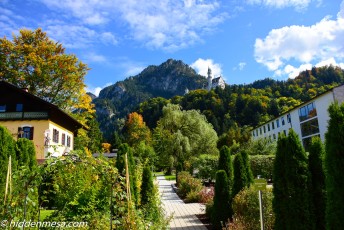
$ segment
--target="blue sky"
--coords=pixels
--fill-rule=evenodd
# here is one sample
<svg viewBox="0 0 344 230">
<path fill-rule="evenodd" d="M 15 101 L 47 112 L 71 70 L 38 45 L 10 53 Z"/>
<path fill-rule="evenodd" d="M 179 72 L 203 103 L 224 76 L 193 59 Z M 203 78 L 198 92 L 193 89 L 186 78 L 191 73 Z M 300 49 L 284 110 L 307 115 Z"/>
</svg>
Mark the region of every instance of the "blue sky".
<svg viewBox="0 0 344 230">
<path fill-rule="evenodd" d="M 63 44 L 67 53 L 73 53 L 91 68 L 85 79 L 89 91 L 97 94 L 101 88 L 137 74 L 149 65 L 158 65 L 170 58 L 181 60 L 192 67 L 202 75 L 206 75 L 206 70 L 210 65 L 215 76 L 222 75 L 228 84 L 250 83 L 255 80 L 270 77 L 281 80 L 295 77 L 302 70 L 309 69 L 313 66 L 321 66 L 331 64 L 344 68 L 344 0 L 168 0 L 0 0 L 0 37 L 6 36 L 9 40 L 22 28 L 32 29 L 41 28 L 53 39 Z"/>
</svg>

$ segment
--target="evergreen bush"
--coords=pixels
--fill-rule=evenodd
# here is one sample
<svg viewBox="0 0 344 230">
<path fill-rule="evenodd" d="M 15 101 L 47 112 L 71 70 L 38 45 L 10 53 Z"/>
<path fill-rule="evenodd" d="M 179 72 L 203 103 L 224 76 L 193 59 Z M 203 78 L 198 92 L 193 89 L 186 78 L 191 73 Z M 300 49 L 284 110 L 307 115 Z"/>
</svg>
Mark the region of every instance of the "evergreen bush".
<svg viewBox="0 0 344 230">
<path fill-rule="evenodd" d="M 211 222 L 212 220 L 213 229 L 217 230 L 218 229 L 222 229 L 222 225 L 223 225 L 228 221 L 232 214 L 231 211 L 231 203 L 228 178 L 226 172 L 223 170 L 219 170 L 216 174 L 215 193 L 214 200 L 214 204 L 212 210 L 212 215 Z"/>
<path fill-rule="evenodd" d="M 33 142 L 25 138 L 19 138 L 17 142 L 16 143 L 16 155 L 18 160 L 18 164 L 19 166 L 23 166 L 25 165 L 29 167 L 31 169 L 36 166 L 37 166 L 36 154 L 35 149 Z"/>
<path fill-rule="evenodd" d="M 308 165 L 309 167 L 311 184 L 310 191 L 312 203 L 313 213 L 313 218 L 315 222 L 316 230 L 326 230 L 325 220 L 326 200 L 326 195 L 325 176 L 323 168 L 323 160 L 325 153 L 324 147 L 319 137 L 313 138 L 310 146 L 309 147 L 309 160 Z"/>
<path fill-rule="evenodd" d="M 275 155 L 250 155 L 249 157 L 251 170 L 254 177 L 255 179 L 259 174 L 262 178 L 271 179 L 272 179 L 273 167 L 274 162 L 275 158 Z"/>
<path fill-rule="evenodd" d="M 328 125 L 328 130 L 325 135 L 326 151 L 325 157 L 326 187 L 327 194 L 326 211 L 326 225 L 328 230 L 332 230 L 341 229 L 344 227 L 344 182 L 343 178 L 344 160 L 344 104 L 340 105 L 340 107 L 337 103 L 330 105 L 329 110 L 330 119 Z"/>
<path fill-rule="evenodd" d="M 233 167 L 232 163 L 230 150 L 227 146 L 223 146 L 220 151 L 220 155 L 218 163 L 218 170 L 223 170 L 226 172 L 229 182 L 230 189 L 233 183 Z"/>
<path fill-rule="evenodd" d="M 11 157 L 12 165 L 12 169 L 13 171 L 16 167 L 16 163 L 15 146 L 15 142 L 12 137 L 8 130 L 4 127 L 0 126 L 0 172 L 1 170 L 0 177 L 0 186 L 1 190 L 0 194 L 2 194 L 5 189 L 4 185 L 5 185 L 6 181 L 6 177 L 7 173 L 9 156 L 13 156 Z"/>
<path fill-rule="evenodd" d="M 152 200 L 154 186 L 153 181 L 152 173 L 149 167 L 147 166 L 145 167 L 144 167 L 142 175 L 141 196 L 141 205 L 145 205 L 150 202 L 151 198 Z"/>
<path fill-rule="evenodd" d="M 275 230 L 284 229 L 298 229 L 303 230 L 313 229 L 313 221 L 311 221 L 311 213 L 309 191 L 309 179 L 308 160 L 306 154 L 296 133 L 291 129 L 287 137 L 280 136 L 279 140 L 274 168 L 274 209 L 276 216 Z"/>
</svg>

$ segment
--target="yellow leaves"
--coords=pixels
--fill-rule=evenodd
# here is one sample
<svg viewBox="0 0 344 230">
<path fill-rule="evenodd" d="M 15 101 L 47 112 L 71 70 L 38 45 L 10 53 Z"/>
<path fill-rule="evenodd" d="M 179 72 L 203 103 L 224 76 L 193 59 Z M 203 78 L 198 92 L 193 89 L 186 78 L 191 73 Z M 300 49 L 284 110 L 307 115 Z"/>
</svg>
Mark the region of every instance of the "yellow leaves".
<svg viewBox="0 0 344 230">
<path fill-rule="evenodd" d="M 111 147 L 111 144 L 107 143 L 102 143 L 102 146 L 103 152 L 108 153 L 112 152 L 110 150 Z"/>
</svg>

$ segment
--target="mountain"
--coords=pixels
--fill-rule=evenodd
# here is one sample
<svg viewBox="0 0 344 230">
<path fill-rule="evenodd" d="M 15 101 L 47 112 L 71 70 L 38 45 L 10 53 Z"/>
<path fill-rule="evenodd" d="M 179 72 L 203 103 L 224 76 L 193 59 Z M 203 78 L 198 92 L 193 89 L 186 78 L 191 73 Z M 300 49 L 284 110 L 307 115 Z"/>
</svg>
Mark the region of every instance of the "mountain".
<svg viewBox="0 0 344 230">
<path fill-rule="evenodd" d="M 118 82 L 101 90 L 98 97 L 93 100 L 96 107 L 97 114 L 97 118 L 100 124 L 100 127 L 106 139 L 110 138 L 116 128 L 120 127 L 126 115 L 136 109 L 140 103 L 154 97 L 171 98 L 178 95 L 184 95 L 186 89 L 191 90 L 203 88 L 206 84 L 206 78 L 196 73 L 196 71 L 186 64 L 179 60 L 170 59 L 158 66 L 152 65 L 147 67 L 139 74 Z"/>
</svg>

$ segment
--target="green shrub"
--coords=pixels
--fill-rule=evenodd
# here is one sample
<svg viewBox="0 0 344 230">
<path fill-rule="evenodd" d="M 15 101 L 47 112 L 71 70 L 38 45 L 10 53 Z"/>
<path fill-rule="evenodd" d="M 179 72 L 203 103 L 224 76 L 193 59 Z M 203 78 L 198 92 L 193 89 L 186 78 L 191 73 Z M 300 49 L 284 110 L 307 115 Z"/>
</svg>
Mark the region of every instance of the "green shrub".
<svg viewBox="0 0 344 230">
<path fill-rule="evenodd" d="M 231 207 L 231 203 L 228 178 L 226 172 L 223 170 L 219 170 L 216 174 L 215 194 L 214 199 L 214 203 L 211 221 L 213 225 L 213 229 L 222 229 L 222 224 L 227 222 L 229 218 L 231 218 L 232 214 Z"/>
<path fill-rule="evenodd" d="M 328 125 L 328 130 L 325 136 L 326 143 L 325 166 L 325 176 L 327 196 L 326 211 L 326 221 L 327 229 L 333 230 L 336 229 L 342 229 L 344 226 L 344 182 L 343 178 L 344 158 L 344 104 L 340 105 L 340 107 L 337 103 L 330 106 L 328 110 L 330 115 L 330 119 Z"/>
<path fill-rule="evenodd" d="M 186 197 L 184 201 L 186 202 L 184 203 L 194 203 L 199 202 L 200 198 L 200 193 L 201 192 L 192 190 L 188 193 L 187 193 Z"/>
<path fill-rule="evenodd" d="M 261 175 L 262 178 L 266 178 L 267 179 L 272 178 L 273 168 L 274 161 L 275 159 L 275 155 L 256 155 L 252 156 L 252 155 L 249 157 L 251 169 L 254 177 L 255 178 L 259 175 Z"/>
<path fill-rule="evenodd" d="M 200 179 L 194 178 L 187 172 L 183 171 L 179 173 L 178 174 L 178 182 L 179 180 L 178 187 L 178 194 L 182 199 L 186 198 L 189 193 L 193 192 L 198 193 L 201 191 L 202 187 L 202 183 Z"/>
<path fill-rule="evenodd" d="M 238 229 L 253 230 L 260 229 L 260 218 L 258 192 L 252 188 L 246 188 L 239 193 L 234 197 L 232 205 L 234 214 L 233 218 L 233 222 L 230 226 L 230 229 Z M 273 229 L 274 221 L 274 217 L 272 207 L 272 202 L 273 196 L 272 189 L 268 189 L 262 192 L 263 207 L 264 213 L 263 212 L 264 222 L 264 229 L 269 230 Z"/>
<path fill-rule="evenodd" d="M 150 202 L 151 201 L 154 194 L 153 195 L 153 190 L 154 186 L 153 181 L 152 174 L 149 166 L 146 166 L 143 170 L 142 176 L 141 195 L 141 205 L 144 205 Z"/>
<path fill-rule="evenodd" d="M 205 208 L 206 206 L 205 212 L 206 216 L 210 219 L 212 218 L 213 210 L 213 208 L 214 204 L 212 199 L 211 202 L 210 200 L 207 204 L 206 202 Z"/>
</svg>

